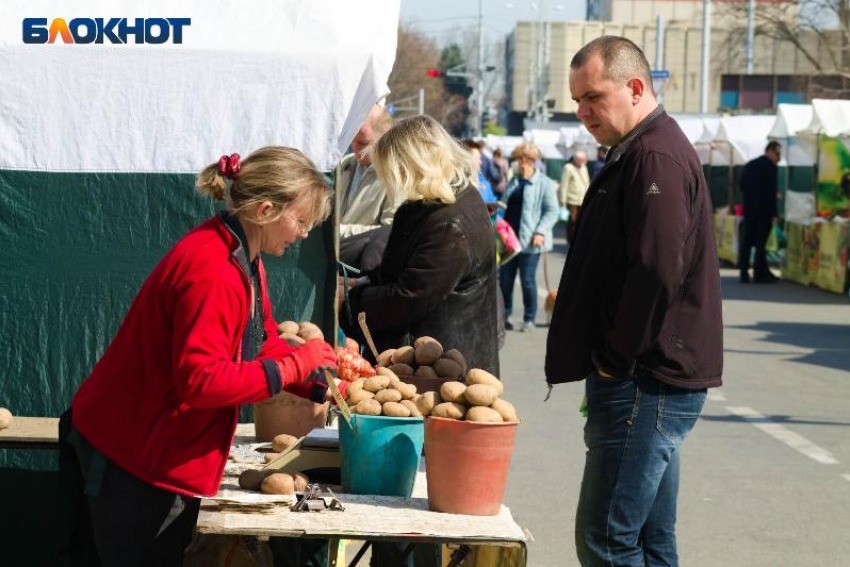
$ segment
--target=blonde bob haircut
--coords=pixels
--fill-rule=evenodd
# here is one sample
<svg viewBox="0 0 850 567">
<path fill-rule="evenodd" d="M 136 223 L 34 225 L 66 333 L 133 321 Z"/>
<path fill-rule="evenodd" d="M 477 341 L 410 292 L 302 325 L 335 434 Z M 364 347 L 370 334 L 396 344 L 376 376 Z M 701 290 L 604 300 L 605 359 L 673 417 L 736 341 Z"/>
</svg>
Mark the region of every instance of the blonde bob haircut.
<svg viewBox="0 0 850 567">
<path fill-rule="evenodd" d="M 524 142 L 516 146 L 512 151 L 509 157 L 514 160 L 524 157 L 532 161 L 536 161 L 541 158 L 541 153 L 538 147 L 534 144 L 530 142 Z"/>
<path fill-rule="evenodd" d="M 456 202 L 457 194 L 469 186 L 478 186 L 478 166 L 472 154 L 460 146 L 437 121 L 428 116 L 420 115 L 401 120 L 365 150 L 370 153 L 377 175 L 387 190 L 397 191 L 408 200 L 450 204 Z"/>
<path fill-rule="evenodd" d="M 225 201 L 227 209 L 230 213 L 255 224 L 265 224 L 277 221 L 294 202 L 306 199 L 310 202 L 310 225 L 315 225 L 326 219 L 330 212 L 330 191 L 323 176 L 310 159 L 297 149 L 277 146 L 269 146 L 257 150 L 241 161 L 241 168 L 230 181 L 220 171 L 218 162 L 209 165 L 198 174 L 196 181 L 197 190 L 215 201 Z M 275 206 L 275 213 L 261 221 L 256 221 L 250 212 L 266 200 Z"/>
</svg>

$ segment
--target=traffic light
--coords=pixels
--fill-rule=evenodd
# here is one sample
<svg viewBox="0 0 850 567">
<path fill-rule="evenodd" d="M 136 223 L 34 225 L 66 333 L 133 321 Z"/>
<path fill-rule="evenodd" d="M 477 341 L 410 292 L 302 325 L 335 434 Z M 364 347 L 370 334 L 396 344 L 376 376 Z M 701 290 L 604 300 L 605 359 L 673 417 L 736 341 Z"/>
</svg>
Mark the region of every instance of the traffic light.
<svg viewBox="0 0 850 567">
<path fill-rule="evenodd" d="M 444 75 L 444 71 L 437 69 L 428 69 L 427 72 L 428 77 L 435 78 L 443 77 Z"/>
</svg>

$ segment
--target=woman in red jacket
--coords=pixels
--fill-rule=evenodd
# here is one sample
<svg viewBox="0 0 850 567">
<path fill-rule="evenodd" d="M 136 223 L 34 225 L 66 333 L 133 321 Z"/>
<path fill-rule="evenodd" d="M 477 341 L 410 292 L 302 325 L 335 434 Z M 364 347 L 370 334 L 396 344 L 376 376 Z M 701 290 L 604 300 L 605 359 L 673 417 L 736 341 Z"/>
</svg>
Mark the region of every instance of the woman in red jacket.
<svg viewBox="0 0 850 567">
<path fill-rule="evenodd" d="M 252 153 L 242 162 L 237 153 L 205 168 L 196 179 L 199 192 L 227 205 L 226 210 L 190 231 L 164 257 L 143 284 L 111 344 L 74 396 L 71 408 L 60 421 L 62 494 L 71 517 L 64 519 L 76 530 L 65 546 L 66 565 L 181 565 L 184 547 L 190 542 L 199 508 L 199 497 L 217 493 L 237 422 L 239 405 L 260 402 L 284 390 L 323 403 L 327 388 L 316 369 L 337 366 L 337 358 L 329 344 L 317 339 L 293 349 L 277 337 L 260 252 L 281 256 L 295 240 L 306 238 L 310 228 L 329 215 L 329 193 L 323 177 L 299 150 L 271 146 Z"/>
</svg>

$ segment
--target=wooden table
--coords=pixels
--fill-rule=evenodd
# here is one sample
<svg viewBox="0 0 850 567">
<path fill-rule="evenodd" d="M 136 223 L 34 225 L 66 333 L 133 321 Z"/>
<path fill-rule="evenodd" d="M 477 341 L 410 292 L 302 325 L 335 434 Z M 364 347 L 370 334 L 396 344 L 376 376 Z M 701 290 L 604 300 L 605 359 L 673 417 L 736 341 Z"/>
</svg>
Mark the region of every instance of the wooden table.
<svg viewBox="0 0 850 567">
<path fill-rule="evenodd" d="M 58 438 L 58 426 L 59 418 L 39 417 L 29 417 L 15 416 L 11 425 L 6 429 L 0 431 L 0 448 L 7 449 L 34 449 L 57 450 L 59 445 Z"/>
</svg>

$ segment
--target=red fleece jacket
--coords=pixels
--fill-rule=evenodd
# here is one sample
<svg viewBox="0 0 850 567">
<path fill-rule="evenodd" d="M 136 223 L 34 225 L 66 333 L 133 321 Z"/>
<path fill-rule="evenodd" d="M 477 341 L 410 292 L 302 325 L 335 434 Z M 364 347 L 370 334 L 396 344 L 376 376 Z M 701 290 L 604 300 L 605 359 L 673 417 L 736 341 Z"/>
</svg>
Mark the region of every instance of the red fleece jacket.
<svg viewBox="0 0 850 567">
<path fill-rule="evenodd" d="M 111 344 L 76 394 L 72 403 L 73 426 L 97 449 L 118 466 L 147 483 L 185 495 L 215 495 L 223 473 L 238 418 L 238 405 L 262 401 L 272 394 L 262 360 L 284 358 L 296 351 L 279 338 L 267 292 L 265 272 L 260 262 L 260 278 L 267 338 L 256 361 L 242 362 L 241 346 L 251 303 L 249 278 L 233 256 L 240 242 L 219 218 L 213 218 L 192 230 L 169 251 L 145 281 Z M 310 391 L 295 375 L 280 375 L 283 389 L 308 398 Z"/>
</svg>

